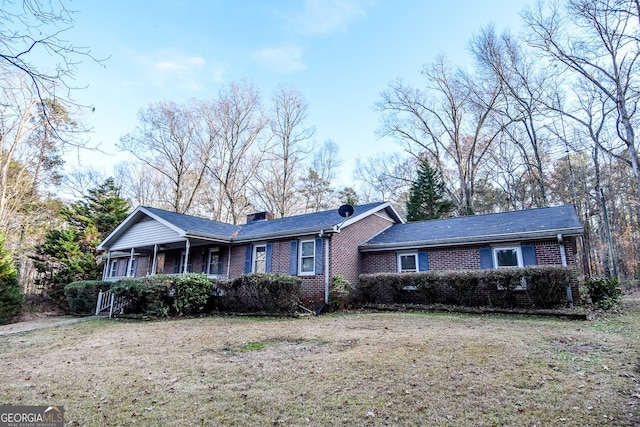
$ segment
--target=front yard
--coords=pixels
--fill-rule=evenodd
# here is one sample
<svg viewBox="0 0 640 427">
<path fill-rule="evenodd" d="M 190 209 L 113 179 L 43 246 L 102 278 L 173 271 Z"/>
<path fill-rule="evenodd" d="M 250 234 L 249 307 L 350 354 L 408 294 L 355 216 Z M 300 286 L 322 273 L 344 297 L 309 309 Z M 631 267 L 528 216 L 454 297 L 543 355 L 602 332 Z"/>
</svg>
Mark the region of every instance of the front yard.
<svg viewBox="0 0 640 427">
<path fill-rule="evenodd" d="M 625 314 L 608 314 L 604 320 L 576 321 L 522 317 L 408 313 L 362 313 L 329 315 L 296 319 L 266 319 L 221 317 L 168 321 L 144 322 L 96 320 L 0 337 L 0 362 L 3 374 L 0 390 L 0 405 L 64 405 L 67 425 L 98 426 L 153 425 L 316 425 L 567 426 L 640 425 L 640 296 L 624 298 Z"/>
</svg>

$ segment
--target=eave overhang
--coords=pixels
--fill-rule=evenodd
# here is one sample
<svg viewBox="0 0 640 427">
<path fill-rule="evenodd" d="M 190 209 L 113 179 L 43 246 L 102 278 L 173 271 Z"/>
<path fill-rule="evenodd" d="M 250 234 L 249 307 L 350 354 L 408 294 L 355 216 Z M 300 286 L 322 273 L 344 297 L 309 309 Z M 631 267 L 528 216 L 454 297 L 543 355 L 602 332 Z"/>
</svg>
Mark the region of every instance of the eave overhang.
<svg viewBox="0 0 640 427">
<path fill-rule="evenodd" d="M 359 246 L 359 252 L 368 252 L 398 250 L 404 250 L 424 248 L 475 245 L 481 244 L 514 242 L 528 240 L 539 240 L 552 239 L 556 240 L 559 234 L 565 237 L 578 237 L 583 236 L 584 232 L 583 227 L 575 228 L 538 231 L 497 234 L 478 236 L 449 238 L 445 239 L 429 240 L 419 240 L 402 242 L 371 245 L 364 244 Z"/>
</svg>

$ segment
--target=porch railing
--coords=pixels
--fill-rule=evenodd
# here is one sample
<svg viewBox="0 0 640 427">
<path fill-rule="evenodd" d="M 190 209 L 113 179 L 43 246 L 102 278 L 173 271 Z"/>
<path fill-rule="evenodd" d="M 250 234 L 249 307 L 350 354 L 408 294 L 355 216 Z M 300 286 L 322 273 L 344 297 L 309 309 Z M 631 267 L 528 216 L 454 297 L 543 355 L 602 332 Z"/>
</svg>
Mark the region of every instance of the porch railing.
<svg viewBox="0 0 640 427">
<path fill-rule="evenodd" d="M 123 296 L 117 297 L 112 291 L 109 290 L 105 291 L 99 291 L 95 315 L 98 315 L 109 308 L 109 318 L 111 318 L 114 311 L 119 311 L 123 309 L 126 304 L 126 300 Z"/>
</svg>

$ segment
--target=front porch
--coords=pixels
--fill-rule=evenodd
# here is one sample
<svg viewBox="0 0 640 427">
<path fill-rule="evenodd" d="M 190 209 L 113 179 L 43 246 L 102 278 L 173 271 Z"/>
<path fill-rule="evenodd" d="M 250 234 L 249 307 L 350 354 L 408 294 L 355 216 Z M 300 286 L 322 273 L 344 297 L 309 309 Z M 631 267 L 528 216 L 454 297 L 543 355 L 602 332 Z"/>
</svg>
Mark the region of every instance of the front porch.
<svg viewBox="0 0 640 427">
<path fill-rule="evenodd" d="M 213 242 L 194 239 L 188 239 L 183 241 L 161 243 L 148 246 L 127 248 L 116 250 L 109 250 L 106 255 L 103 277 L 103 281 L 115 281 L 130 278 L 144 277 L 154 275 L 179 275 L 191 273 L 201 273 L 212 279 L 227 279 L 229 275 L 230 257 L 230 246 Z"/>
</svg>

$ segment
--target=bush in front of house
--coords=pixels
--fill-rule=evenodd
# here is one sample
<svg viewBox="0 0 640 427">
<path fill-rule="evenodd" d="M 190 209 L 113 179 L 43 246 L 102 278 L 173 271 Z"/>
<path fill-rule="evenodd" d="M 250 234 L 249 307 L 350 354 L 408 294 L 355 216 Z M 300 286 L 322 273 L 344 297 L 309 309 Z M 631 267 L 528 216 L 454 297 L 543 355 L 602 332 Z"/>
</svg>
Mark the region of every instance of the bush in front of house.
<svg viewBox="0 0 640 427">
<path fill-rule="evenodd" d="M 366 274 L 360 276 L 357 291 L 361 302 L 379 304 L 451 304 L 465 306 L 489 306 L 506 307 L 523 306 L 552 307 L 567 304 L 566 288 L 572 284 L 573 274 L 570 269 L 552 266 L 537 266 L 532 267 L 475 271 L 433 271 L 421 273 L 400 273 Z"/>
<path fill-rule="evenodd" d="M 584 283 L 584 287 L 586 288 L 592 303 L 603 309 L 608 309 L 620 303 L 622 291 L 619 285 L 619 280 L 616 278 L 608 278 L 600 276 L 588 278 Z"/>
<path fill-rule="evenodd" d="M 353 285 L 340 274 L 336 274 L 332 279 L 329 290 L 329 299 L 328 301 L 330 306 L 336 309 L 344 309 L 350 304 L 354 288 Z"/>
<path fill-rule="evenodd" d="M 244 275 L 220 285 L 225 295 L 221 304 L 225 308 L 231 311 L 248 312 L 291 313 L 296 311 L 300 303 L 302 281 L 299 277 L 276 273 L 255 273 Z"/>
<path fill-rule="evenodd" d="M 360 298 L 365 302 L 380 304 L 409 303 L 426 304 L 431 304 L 436 302 L 436 290 L 437 276 L 432 273 L 378 273 L 376 274 L 364 274 L 359 276 L 359 281 L 356 287 Z"/>
<path fill-rule="evenodd" d="M 214 284 L 205 274 L 187 274 L 176 277 L 173 289 L 174 298 L 173 307 L 177 315 L 191 315 L 201 313 L 209 300 Z"/>
<path fill-rule="evenodd" d="M 95 313 L 96 306 L 98 295 L 100 291 L 105 291 L 110 289 L 111 284 L 103 281 L 91 280 L 87 280 L 83 281 L 78 281 L 67 284 L 64 288 L 64 293 L 69 310 L 72 314 L 81 315 L 89 315 Z"/>
<path fill-rule="evenodd" d="M 567 268 L 554 266 L 537 266 L 525 268 L 525 276 L 528 285 L 527 291 L 534 305 L 539 307 L 548 308 L 561 305 L 567 301 L 567 288 L 570 288 L 576 280 L 573 271 Z"/>
<path fill-rule="evenodd" d="M 140 278 L 124 279 L 112 283 L 111 289 L 117 297 L 123 297 L 128 301 L 125 310 L 128 313 L 156 316 L 166 316 L 170 314 L 171 309 L 174 300 L 172 296 L 176 278 L 174 276 L 156 275 Z"/>
</svg>

